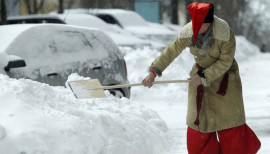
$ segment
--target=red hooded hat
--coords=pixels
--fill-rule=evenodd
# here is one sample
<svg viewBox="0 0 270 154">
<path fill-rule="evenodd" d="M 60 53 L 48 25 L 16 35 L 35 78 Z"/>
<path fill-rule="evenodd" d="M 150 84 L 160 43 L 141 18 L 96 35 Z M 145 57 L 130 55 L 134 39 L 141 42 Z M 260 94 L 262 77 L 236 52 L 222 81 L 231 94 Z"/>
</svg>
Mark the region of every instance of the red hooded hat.
<svg viewBox="0 0 270 154">
<path fill-rule="evenodd" d="M 205 21 L 206 17 L 207 16 L 211 17 L 213 21 L 213 4 L 209 3 L 201 3 L 193 2 L 195 3 L 191 3 L 188 7 L 188 9 L 192 22 L 193 34 L 194 40 L 194 44 L 196 44 L 197 38 L 197 36 L 202 25 Z M 208 10 L 211 8 L 211 11 Z M 209 11 L 210 15 L 208 13 Z"/>
</svg>

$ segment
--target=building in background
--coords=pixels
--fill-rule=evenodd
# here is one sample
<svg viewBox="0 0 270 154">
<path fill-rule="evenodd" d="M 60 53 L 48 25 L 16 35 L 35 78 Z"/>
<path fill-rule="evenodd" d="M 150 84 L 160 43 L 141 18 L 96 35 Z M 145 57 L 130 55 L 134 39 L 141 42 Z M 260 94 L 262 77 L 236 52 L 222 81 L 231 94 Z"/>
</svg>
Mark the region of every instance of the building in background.
<svg viewBox="0 0 270 154">
<path fill-rule="evenodd" d="M 135 11 L 139 14 L 145 19 L 148 21 L 158 23 L 162 22 L 161 21 L 161 4 L 160 0 L 135 0 L 134 3 L 134 11 Z"/>
</svg>

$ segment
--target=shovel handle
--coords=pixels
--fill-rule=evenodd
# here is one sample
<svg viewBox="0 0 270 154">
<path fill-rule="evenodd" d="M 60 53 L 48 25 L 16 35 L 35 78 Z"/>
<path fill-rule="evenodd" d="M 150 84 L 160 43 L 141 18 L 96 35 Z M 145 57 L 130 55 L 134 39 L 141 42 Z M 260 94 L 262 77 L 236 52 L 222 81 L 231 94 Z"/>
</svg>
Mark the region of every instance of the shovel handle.
<svg viewBox="0 0 270 154">
<path fill-rule="evenodd" d="M 97 89 L 105 89 L 103 90 L 114 89 L 128 87 L 138 86 L 142 86 L 142 83 L 136 83 L 134 84 L 125 84 L 119 85 L 107 86 L 103 86 L 100 88 Z M 154 81 L 153 84 L 159 84 L 174 83 L 187 83 L 191 80 L 166 80 L 164 81 Z"/>
</svg>

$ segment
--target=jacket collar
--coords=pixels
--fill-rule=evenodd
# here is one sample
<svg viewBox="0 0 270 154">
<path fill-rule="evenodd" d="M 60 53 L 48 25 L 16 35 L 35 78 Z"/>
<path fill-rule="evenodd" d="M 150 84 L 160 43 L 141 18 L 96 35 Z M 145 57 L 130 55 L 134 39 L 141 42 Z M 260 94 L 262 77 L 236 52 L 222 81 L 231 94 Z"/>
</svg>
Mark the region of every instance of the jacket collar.
<svg viewBox="0 0 270 154">
<path fill-rule="evenodd" d="M 230 28 L 227 22 L 221 19 L 216 16 L 214 16 L 213 29 L 213 38 L 218 40 L 225 41 L 229 41 L 230 35 Z M 192 28 L 192 22 L 188 22 L 190 23 L 186 24 L 180 32 L 178 36 L 180 38 L 192 38 L 193 33 Z"/>
</svg>

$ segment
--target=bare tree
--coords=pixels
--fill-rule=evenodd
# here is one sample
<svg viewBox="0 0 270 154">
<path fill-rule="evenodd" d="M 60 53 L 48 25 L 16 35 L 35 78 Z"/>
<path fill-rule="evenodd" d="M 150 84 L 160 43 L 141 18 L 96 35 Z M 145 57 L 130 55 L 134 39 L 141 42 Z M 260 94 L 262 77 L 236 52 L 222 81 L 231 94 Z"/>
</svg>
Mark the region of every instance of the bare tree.
<svg viewBox="0 0 270 154">
<path fill-rule="evenodd" d="M 58 13 L 61 14 L 64 12 L 63 1 L 64 0 L 59 0 L 58 2 L 59 4 Z"/>
<path fill-rule="evenodd" d="M 1 0 L 1 25 L 7 24 L 6 23 L 7 17 L 7 13 L 6 9 L 5 0 Z"/>
<path fill-rule="evenodd" d="M 196 0 L 183 0 L 185 4 L 186 8 L 186 22 L 189 22 L 190 20 L 190 16 L 187 8 L 191 3 L 196 2 Z"/>
<path fill-rule="evenodd" d="M 243 24 L 244 26 L 243 31 L 243 35 L 250 41 L 260 47 L 261 46 L 265 43 L 265 47 L 269 50 L 270 46 L 268 42 L 270 42 L 270 37 L 269 28 L 270 24 L 266 21 L 269 21 L 270 17 L 266 15 L 270 12 L 268 12 L 269 4 L 267 4 L 267 1 L 258 1 L 258 8 L 256 9 L 251 5 L 253 4 L 249 4 L 247 8 L 248 11 L 244 14 L 244 19 Z"/>
<path fill-rule="evenodd" d="M 241 34 L 241 29 L 243 28 L 241 24 L 242 20 L 243 20 L 241 14 L 242 14 L 246 11 L 245 9 L 247 5 L 247 0 L 236 0 L 238 1 L 232 0 L 225 0 L 227 1 L 221 0 L 215 0 L 215 14 L 223 19 L 227 21 L 234 31 L 235 34 Z"/>
<path fill-rule="evenodd" d="M 179 23 L 178 20 L 178 0 L 171 0 L 172 14 L 171 22 L 174 24 L 178 24 Z"/>
<path fill-rule="evenodd" d="M 27 8 L 28 14 L 35 14 L 39 12 L 37 11 L 40 11 L 44 4 L 44 1 L 46 0 L 24 0 L 25 3 Z"/>
<path fill-rule="evenodd" d="M 74 4 L 76 0 L 69 0 L 67 8 L 69 9 L 72 8 L 72 7 Z"/>
</svg>

